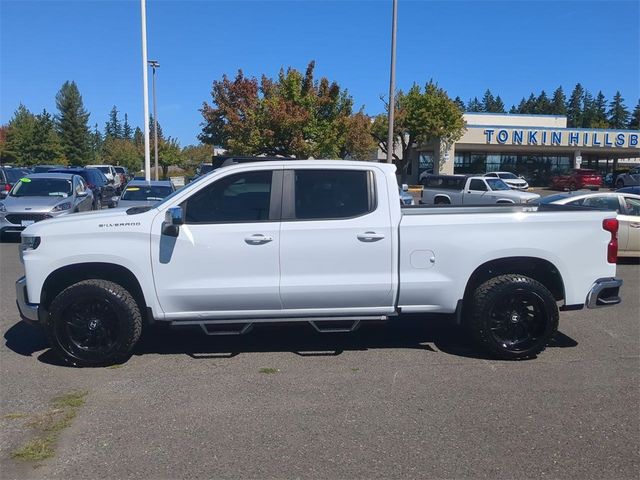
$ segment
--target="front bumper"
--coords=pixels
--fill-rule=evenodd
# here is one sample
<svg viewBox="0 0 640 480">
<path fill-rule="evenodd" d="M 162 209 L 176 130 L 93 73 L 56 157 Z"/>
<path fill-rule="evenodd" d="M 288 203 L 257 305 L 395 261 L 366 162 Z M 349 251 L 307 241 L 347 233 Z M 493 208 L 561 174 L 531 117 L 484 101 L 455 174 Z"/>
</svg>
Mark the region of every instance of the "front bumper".
<svg viewBox="0 0 640 480">
<path fill-rule="evenodd" d="M 32 304 L 28 302 L 26 283 L 26 277 L 23 276 L 16 281 L 16 302 L 21 318 L 28 323 L 38 323 L 39 319 L 38 312 L 38 304 Z"/>
<path fill-rule="evenodd" d="M 615 305 L 620 303 L 619 290 L 623 282 L 621 279 L 611 278 L 603 278 L 595 281 L 587 296 L 586 303 L 587 308 L 598 308 Z"/>
</svg>

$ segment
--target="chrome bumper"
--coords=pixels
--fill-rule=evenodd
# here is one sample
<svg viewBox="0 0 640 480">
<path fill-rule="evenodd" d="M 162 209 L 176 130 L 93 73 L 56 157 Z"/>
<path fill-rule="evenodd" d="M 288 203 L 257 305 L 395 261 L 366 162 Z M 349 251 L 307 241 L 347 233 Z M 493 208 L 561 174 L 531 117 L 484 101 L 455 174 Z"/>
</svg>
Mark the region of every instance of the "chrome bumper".
<svg viewBox="0 0 640 480">
<path fill-rule="evenodd" d="M 586 303 L 587 308 L 598 308 L 615 305 L 620 303 L 619 290 L 623 282 L 621 279 L 611 278 L 597 279 L 587 296 Z"/>
<path fill-rule="evenodd" d="M 39 318 L 38 315 L 38 304 L 34 304 L 28 303 L 26 285 L 26 277 L 23 276 L 16 281 L 16 301 L 19 312 L 22 319 L 28 322 L 34 323 L 38 323 Z"/>
</svg>

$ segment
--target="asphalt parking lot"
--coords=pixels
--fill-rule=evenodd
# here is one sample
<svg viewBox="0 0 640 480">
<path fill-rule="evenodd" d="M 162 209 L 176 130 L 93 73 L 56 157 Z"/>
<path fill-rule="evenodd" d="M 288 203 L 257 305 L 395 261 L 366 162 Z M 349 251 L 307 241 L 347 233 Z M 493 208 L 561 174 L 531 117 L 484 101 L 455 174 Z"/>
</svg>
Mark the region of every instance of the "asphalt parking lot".
<svg viewBox="0 0 640 480">
<path fill-rule="evenodd" d="M 483 358 L 461 339 L 459 331 L 442 320 L 413 318 L 386 325 L 365 326 L 352 335 L 320 335 L 307 326 L 255 328 L 248 336 L 231 338 L 209 337 L 190 331 L 150 332 L 127 363 L 117 368 L 79 369 L 65 367 L 49 352 L 42 333 L 20 321 L 15 307 L 14 280 L 22 274 L 15 243 L 1 243 L 0 248 L 0 327 L 5 338 L 1 348 L 0 463 L 2 478 L 359 478 L 637 478 L 640 470 L 640 360 L 640 267 L 637 262 L 624 262 L 617 271 L 624 280 L 622 305 L 614 308 L 563 313 L 558 338 L 537 360 L 506 362 Z M 37 435 L 38 420 L 52 411 L 52 398 L 77 391 L 86 392 L 86 403 L 73 410 L 75 418 L 57 434 L 53 457 L 39 462 L 13 459 L 11 455 Z"/>
</svg>

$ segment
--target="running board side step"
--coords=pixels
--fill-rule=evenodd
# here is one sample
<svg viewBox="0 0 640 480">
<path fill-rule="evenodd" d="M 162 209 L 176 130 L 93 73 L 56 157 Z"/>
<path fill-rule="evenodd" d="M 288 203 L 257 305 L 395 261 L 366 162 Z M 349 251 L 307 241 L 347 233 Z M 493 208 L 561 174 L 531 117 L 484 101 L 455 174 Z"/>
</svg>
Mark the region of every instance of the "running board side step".
<svg viewBox="0 0 640 480">
<path fill-rule="evenodd" d="M 291 323 L 308 322 L 318 333 L 347 333 L 356 331 L 363 321 L 385 321 L 389 319 L 389 315 L 374 315 L 370 316 L 319 317 L 282 317 L 242 319 L 200 320 L 172 321 L 171 326 L 199 326 L 205 334 L 210 336 L 221 335 L 241 335 L 250 332 L 256 323 L 266 324 L 271 323 Z"/>
</svg>

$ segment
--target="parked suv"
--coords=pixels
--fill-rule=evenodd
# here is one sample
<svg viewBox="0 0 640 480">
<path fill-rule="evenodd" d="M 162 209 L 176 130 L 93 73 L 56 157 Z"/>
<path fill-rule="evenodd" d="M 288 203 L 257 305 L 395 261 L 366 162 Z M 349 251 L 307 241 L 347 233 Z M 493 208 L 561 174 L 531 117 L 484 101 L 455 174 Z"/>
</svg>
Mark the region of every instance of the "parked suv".
<svg viewBox="0 0 640 480">
<path fill-rule="evenodd" d="M 26 169 L 18 168 L 0 167 L 0 199 L 6 197 L 8 193 L 16 182 L 22 177 L 32 173 Z"/>
<path fill-rule="evenodd" d="M 48 173 L 65 173 L 79 175 L 84 179 L 87 186 L 93 193 L 94 199 L 93 209 L 99 209 L 105 207 L 116 207 L 118 195 L 113 185 L 109 182 L 104 174 L 99 170 L 95 168 L 69 168 L 67 169 L 58 169 L 52 170 Z"/>
<path fill-rule="evenodd" d="M 120 194 L 121 190 L 123 186 L 122 177 L 120 176 L 112 165 L 87 165 L 87 168 L 96 168 L 102 172 L 105 176 L 109 182 L 111 182 L 117 193 Z"/>
<path fill-rule="evenodd" d="M 588 188 L 592 190 L 599 190 L 603 184 L 602 176 L 595 170 L 589 169 L 573 169 L 573 170 L 565 174 L 556 175 L 551 178 L 551 188 L 557 190 L 567 190 L 572 191 L 580 189 Z"/>
<path fill-rule="evenodd" d="M 640 166 L 636 166 L 627 172 L 621 174 L 617 176 L 615 184 L 616 188 L 623 188 L 623 187 L 640 185 Z"/>
</svg>

